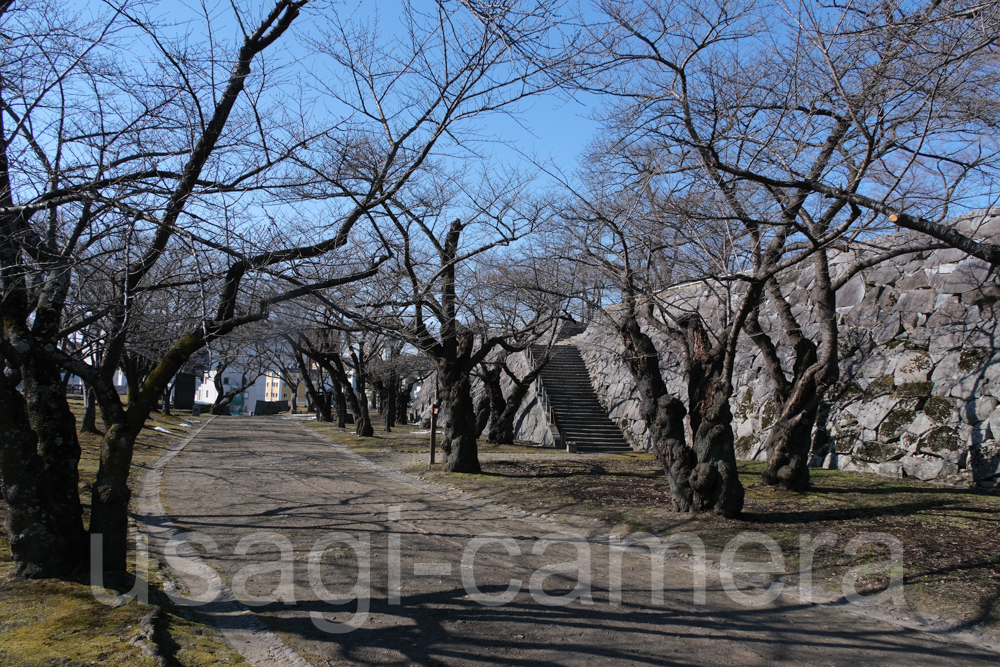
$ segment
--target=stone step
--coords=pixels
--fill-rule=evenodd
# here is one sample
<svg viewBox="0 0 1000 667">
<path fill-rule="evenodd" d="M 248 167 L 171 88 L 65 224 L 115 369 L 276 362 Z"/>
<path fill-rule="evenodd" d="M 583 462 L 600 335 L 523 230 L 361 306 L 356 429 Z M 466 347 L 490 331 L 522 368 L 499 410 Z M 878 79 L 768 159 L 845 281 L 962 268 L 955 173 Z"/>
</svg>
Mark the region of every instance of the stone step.
<svg viewBox="0 0 1000 667">
<path fill-rule="evenodd" d="M 595 393 L 585 364 L 578 348 L 571 344 L 558 344 L 549 349 L 549 361 L 541 373 L 541 380 L 564 442 L 575 442 L 579 451 L 602 452 L 627 452 L 631 449 L 616 424 L 611 421 Z M 537 359 L 546 353 L 544 347 L 534 346 L 531 351 Z"/>
</svg>

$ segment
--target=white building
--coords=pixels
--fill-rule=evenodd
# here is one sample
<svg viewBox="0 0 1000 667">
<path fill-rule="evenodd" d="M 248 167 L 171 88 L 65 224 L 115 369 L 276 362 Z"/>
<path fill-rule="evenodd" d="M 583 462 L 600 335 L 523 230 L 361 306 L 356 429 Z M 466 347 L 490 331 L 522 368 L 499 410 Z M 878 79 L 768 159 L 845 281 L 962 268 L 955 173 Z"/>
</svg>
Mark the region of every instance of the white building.
<svg viewBox="0 0 1000 667">
<path fill-rule="evenodd" d="M 254 383 L 234 398 L 231 404 L 231 414 L 252 415 L 257 401 L 291 401 L 293 389 L 277 372 L 267 371 L 256 379 Z M 212 370 L 204 373 L 195 397 L 196 403 L 213 404 L 218 395 L 215 385 L 216 370 Z M 243 370 L 235 367 L 228 367 L 223 372 L 222 384 L 224 391 L 228 392 L 242 384 Z M 297 404 L 303 405 L 305 401 L 304 383 L 299 383 Z"/>
</svg>

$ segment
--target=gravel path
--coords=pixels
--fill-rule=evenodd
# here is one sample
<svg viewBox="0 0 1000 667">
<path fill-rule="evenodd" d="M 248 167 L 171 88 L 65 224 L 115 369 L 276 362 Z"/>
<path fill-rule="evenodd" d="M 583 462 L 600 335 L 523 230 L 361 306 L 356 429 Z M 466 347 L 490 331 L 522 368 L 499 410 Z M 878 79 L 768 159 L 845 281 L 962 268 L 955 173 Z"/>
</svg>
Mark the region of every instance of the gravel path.
<svg viewBox="0 0 1000 667">
<path fill-rule="evenodd" d="M 612 604 L 614 581 L 609 575 L 609 547 L 596 536 L 552 536 L 568 528 L 490 505 L 383 468 L 286 419 L 216 418 L 163 468 L 163 497 L 167 512 L 192 542 L 210 537 L 216 548 L 201 546 L 206 562 L 250 609 L 297 655 L 283 651 L 280 660 L 303 659 L 314 665 L 367 664 L 471 665 L 475 664 L 880 665 L 995 665 L 997 657 L 991 650 L 932 635 L 837 606 L 800 604 L 797 596 L 783 596 L 761 607 L 738 606 L 722 589 L 718 568 L 708 567 L 704 604 L 694 604 L 692 560 L 668 556 L 665 562 L 663 603 L 651 600 L 650 557 L 637 549 L 622 554 L 621 604 Z M 368 541 L 371 602 L 367 611 L 356 601 L 336 605 L 334 598 L 355 589 Z M 475 538 L 489 532 L 509 536 L 509 542 L 484 543 L 474 560 L 468 557 Z M 590 593 L 567 603 L 558 597 L 580 591 L 578 570 L 590 573 Z M 502 604 L 487 607 L 479 601 L 496 602 L 519 579 L 521 589 Z"/>
</svg>

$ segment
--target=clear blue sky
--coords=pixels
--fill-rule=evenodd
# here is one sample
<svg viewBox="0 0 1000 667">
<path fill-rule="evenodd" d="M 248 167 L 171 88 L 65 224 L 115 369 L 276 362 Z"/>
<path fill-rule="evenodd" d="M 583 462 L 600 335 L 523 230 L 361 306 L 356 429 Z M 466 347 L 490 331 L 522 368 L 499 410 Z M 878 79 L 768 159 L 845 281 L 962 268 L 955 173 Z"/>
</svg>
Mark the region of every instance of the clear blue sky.
<svg viewBox="0 0 1000 667">
<path fill-rule="evenodd" d="M 575 169 L 578 156 L 599 127 L 588 118 L 589 111 L 585 104 L 556 94 L 548 94 L 529 99 L 519 109 L 518 122 L 495 114 L 477 125 L 485 136 L 492 135 L 511 144 L 514 150 L 499 145 L 494 148 L 494 156 L 503 161 L 518 162 L 524 159 L 519 153 L 535 157 L 570 176 Z M 211 27 L 217 40 L 233 44 L 241 37 L 230 3 L 225 0 L 205 0 L 205 6 L 198 0 L 165 0 L 148 7 L 152 17 L 176 25 L 170 32 L 180 35 L 188 33 L 196 43 L 205 37 L 207 27 L 205 18 L 206 10 L 211 19 Z M 324 6 L 334 5 L 341 16 L 349 16 L 360 21 L 368 21 L 378 12 L 382 37 L 391 37 L 392 26 L 397 25 L 399 0 L 360 1 L 356 0 L 334 1 L 329 3 L 312 2 L 278 47 L 291 59 L 301 55 L 304 50 L 296 43 L 303 33 L 313 33 L 316 23 L 321 23 Z M 248 23 L 255 21 L 273 6 L 269 0 L 238 0 L 236 4 L 242 8 Z M 85 6 L 97 11 L 107 10 L 105 5 L 93 5 L 79 0 L 83 11 Z"/>
</svg>

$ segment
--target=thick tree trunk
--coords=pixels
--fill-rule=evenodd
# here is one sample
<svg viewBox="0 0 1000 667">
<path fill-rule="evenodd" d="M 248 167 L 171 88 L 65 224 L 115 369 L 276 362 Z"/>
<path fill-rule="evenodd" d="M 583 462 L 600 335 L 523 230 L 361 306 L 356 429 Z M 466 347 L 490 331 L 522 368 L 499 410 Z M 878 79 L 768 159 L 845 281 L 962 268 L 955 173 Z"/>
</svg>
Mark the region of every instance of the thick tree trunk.
<svg viewBox="0 0 1000 667">
<path fill-rule="evenodd" d="M 371 380 L 372 390 L 372 403 L 371 410 L 381 414 L 385 396 L 385 388 L 383 383 L 379 380 Z"/>
<path fill-rule="evenodd" d="M 104 571 L 124 572 L 127 568 L 128 505 L 132 494 L 127 483 L 135 439 L 141 427 L 126 421 L 109 425 L 101 446 L 108 452 L 101 462 L 93 488 L 90 533 L 102 536 Z"/>
<path fill-rule="evenodd" d="M 792 398 L 786 405 L 780 416 L 772 426 L 766 442 L 767 467 L 762 474 L 763 480 L 766 484 L 783 488 L 792 491 L 806 491 L 810 485 L 810 475 L 808 465 L 810 456 L 812 428 L 815 423 L 819 400 L 814 386 L 803 387 L 801 399 Z"/>
<path fill-rule="evenodd" d="M 443 373 L 439 371 L 438 398 L 444 418 L 442 443 L 441 448 L 445 455 L 445 461 L 442 469 L 446 472 L 471 473 L 481 473 L 475 429 L 476 425 L 469 373 L 454 367 Z"/>
<path fill-rule="evenodd" d="M 319 391 L 314 383 L 305 360 L 300 353 L 296 352 L 295 359 L 303 381 L 305 385 L 307 398 L 310 404 L 310 408 L 315 411 L 317 421 L 324 422 L 328 422 L 332 421 L 332 416 L 329 409 L 329 403 Z"/>
<path fill-rule="evenodd" d="M 358 413 L 355 418 L 355 430 L 357 435 L 364 437 L 372 437 L 374 434 L 374 429 L 372 425 L 368 405 L 368 400 L 366 392 L 362 390 L 358 392 Z"/>
<path fill-rule="evenodd" d="M 317 421 L 329 423 L 334 422 L 332 397 L 329 391 L 323 389 L 318 395 L 315 403 L 317 412 Z"/>
<path fill-rule="evenodd" d="M 779 414 L 769 433 L 765 445 L 768 464 L 761 477 L 766 484 L 797 492 L 806 491 L 810 485 L 809 461 L 812 448 L 812 434 L 821 402 L 827 390 L 839 377 L 835 299 L 826 252 L 818 251 L 814 257 L 817 281 L 813 292 L 824 349 L 822 356 L 815 342 L 805 337 L 788 303 L 781 294 L 776 282 L 769 283 L 768 290 L 783 323 L 787 337 L 794 346 L 795 356 L 792 382 L 788 382 L 771 339 L 760 330 L 757 311 L 748 321 L 748 332 L 758 345 L 775 385 Z"/>
<path fill-rule="evenodd" d="M 334 388 L 333 399 L 336 412 L 336 424 L 338 428 L 345 428 L 347 424 L 347 401 L 340 383 L 335 381 L 333 384 Z"/>
<path fill-rule="evenodd" d="M 666 473 L 671 492 L 671 503 L 676 512 L 685 512 L 693 510 L 693 490 L 689 482 L 696 463 L 694 451 L 686 445 L 683 419 L 686 411 L 681 401 L 668 393 L 659 368 L 659 355 L 650 337 L 642 331 L 638 321 L 633 317 L 626 317 L 619 327 L 619 332 L 626 349 L 626 363 L 635 381 L 636 391 L 640 398 L 640 410 L 650 432 L 654 454 Z"/>
<path fill-rule="evenodd" d="M 162 414 L 170 416 L 171 404 L 170 397 L 172 386 L 168 386 L 168 387 L 164 389 L 162 397 Z"/>
<path fill-rule="evenodd" d="M 491 416 L 489 392 L 485 391 L 480 396 L 478 400 L 475 404 L 475 432 L 477 438 L 481 437 L 486 428 Z"/>
<path fill-rule="evenodd" d="M 338 409 L 338 426 L 343 427 L 349 424 L 356 425 L 361 411 L 358 394 L 354 390 L 350 383 L 340 355 L 336 354 L 329 359 L 332 364 L 328 366 L 332 376 Z M 358 386 L 364 387 L 363 383 Z M 343 422 L 340 421 L 343 416 Z"/>
<path fill-rule="evenodd" d="M 762 474 L 763 481 L 769 485 L 800 492 L 808 489 L 810 485 L 810 476 L 808 465 L 811 447 L 812 430 L 815 423 L 821 396 L 817 382 L 817 349 L 813 342 L 798 335 L 796 342 L 796 357 L 793 370 L 793 381 L 789 390 L 777 392 L 779 416 L 772 426 L 765 443 L 767 458 L 767 467 Z"/>
<path fill-rule="evenodd" d="M 691 428 L 694 434 L 692 444 L 697 463 L 691 474 L 692 506 L 693 511 L 713 511 L 728 518 L 737 516 L 743 508 L 745 492 L 737 474 L 730 402 L 731 389 L 724 372 L 725 340 L 712 347 L 700 316 L 693 315 L 677 320 L 686 340 L 688 363 L 687 369 Z"/>
<path fill-rule="evenodd" d="M 81 432 L 102 435 L 101 431 L 98 430 L 96 423 L 96 417 L 97 409 L 95 392 L 89 385 L 85 383 L 83 396 L 84 400 L 84 412 L 80 430 Z"/>
<path fill-rule="evenodd" d="M 151 370 L 151 365 L 142 355 L 125 353 L 121 355 L 121 368 L 125 376 L 127 387 L 126 404 L 130 403 L 135 400 L 138 395 L 140 386 L 145 378 Z"/>
<path fill-rule="evenodd" d="M 357 435 L 364 437 L 373 437 L 374 431 L 370 417 L 368 398 L 366 390 L 367 381 L 364 351 L 364 343 L 358 345 L 358 351 L 350 350 L 350 356 L 354 367 L 357 390 L 350 393 L 354 396 L 353 406 L 355 410 L 355 428 Z M 346 380 L 346 374 L 343 374 L 343 380 Z"/>
<path fill-rule="evenodd" d="M 80 550 L 78 558 L 83 559 L 87 551 L 86 533 L 83 527 L 83 514 L 79 494 L 78 466 L 81 453 L 76 427 L 76 419 L 70 409 L 63 390 L 62 375 L 42 354 L 26 355 L 26 363 L 22 370 L 24 393 L 31 428 L 38 438 L 38 451 L 42 460 L 44 481 L 55 515 L 55 521 L 69 549 Z"/>
<path fill-rule="evenodd" d="M 9 539 L 15 576 L 31 578 L 66 577 L 86 563 L 86 535 L 83 531 L 82 521 L 67 534 L 65 519 L 59 514 L 65 491 L 50 484 L 38 446 L 38 437 L 31 427 L 26 400 L 16 388 L 20 374 L 12 373 L 17 377 L 0 376 L 0 424 L 0 492 L 8 510 L 3 516 L 3 530 Z M 0 373 L 5 370 L 0 363 Z"/>
<path fill-rule="evenodd" d="M 384 422 L 385 432 L 390 432 L 390 429 L 396 425 L 396 405 L 398 386 L 398 382 L 394 374 L 390 374 L 390 378 L 386 385 L 385 400 L 383 407 Z"/>
<path fill-rule="evenodd" d="M 405 424 L 409 423 L 408 412 L 410 397 L 415 382 L 409 382 L 401 381 L 396 400 L 396 422 L 399 424 Z"/>
<path fill-rule="evenodd" d="M 508 403 L 503 394 L 501 382 L 502 367 L 498 363 L 482 364 L 482 374 L 484 397 L 488 402 L 489 413 L 488 418 L 489 427 L 487 433 L 487 441 L 492 444 L 513 444 L 513 435 L 512 424 L 510 431 L 510 442 L 506 442 L 504 437 L 505 433 L 504 424 L 500 423 Z M 477 414 L 477 431 L 481 417 Z"/>
</svg>

